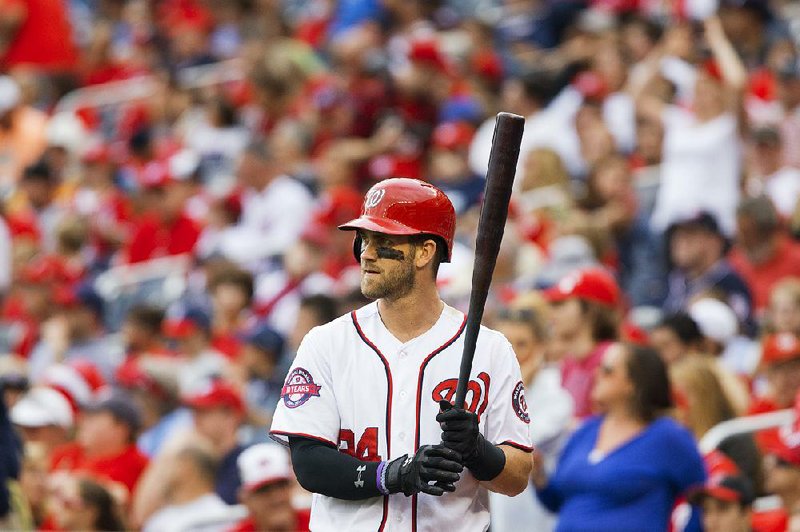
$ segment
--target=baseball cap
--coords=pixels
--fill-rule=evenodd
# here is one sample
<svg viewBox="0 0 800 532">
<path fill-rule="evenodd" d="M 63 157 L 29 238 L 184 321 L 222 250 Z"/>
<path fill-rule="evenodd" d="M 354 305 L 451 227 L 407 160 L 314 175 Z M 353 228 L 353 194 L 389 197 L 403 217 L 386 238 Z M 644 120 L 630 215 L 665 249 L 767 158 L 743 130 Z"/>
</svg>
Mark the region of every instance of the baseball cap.
<svg viewBox="0 0 800 532">
<path fill-rule="evenodd" d="M 50 387 L 41 386 L 30 389 L 14 406 L 10 412 L 10 418 L 13 423 L 23 427 L 42 427 L 52 425 L 70 429 L 74 421 L 73 411 L 69 402 L 63 394 Z"/>
<path fill-rule="evenodd" d="M 108 412 L 117 420 L 128 425 L 132 434 L 136 434 L 141 426 L 141 416 L 139 411 L 132 399 L 128 394 L 118 391 L 103 394 L 87 404 L 83 409 L 84 413 L 91 413 Z"/>
<path fill-rule="evenodd" d="M 254 327 L 241 336 L 244 342 L 252 345 L 263 351 L 270 352 L 279 357 L 284 350 L 284 339 L 280 333 L 267 324 L 263 323 Z"/>
<path fill-rule="evenodd" d="M 673 222 L 668 229 L 669 234 L 678 228 L 699 228 L 718 235 L 722 237 L 724 236 L 717 220 L 715 216 L 708 211 L 702 210 L 688 215 Z"/>
<path fill-rule="evenodd" d="M 782 333 L 772 334 L 765 337 L 762 343 L 762 350 L 761 363 L 767 365 L 800 359 L 800 339 L 796 334 L 788 333 Z"/>
<path fill-rule="evenodd" d="M 694 302 L 689 306 L 688 313 L 698 326 L 702 334 L 706 337 L 722 344 L 726 344 L 735 337 L 738 331 L 738 321 L 737 317 L 731 308 L 726 304 L 716 299 L 710 298 L 703 298 Z"/>
<path fill-rule="evenodd" d="M 755 499 L 755 494 L 751 484 L 748 479 L 740 475 L 717 474 L 719 475 L 712 475 L 706 482 L 704 486 L 691 492 L 688 498 L 692 504 L 700 504 L 705 498 L 710 497 L 723 501 L 738 503 L 747 506 L 751 505 Z"/>
<path fill-rule="evenodd" d="M 291 478 L 291 469 L 287 452 L 282 446 L 271 443 L 264 443 L 251 446 L 242 452 L 237 459 L 237 464 L 242 482 L 242 487 L 247 491 L 253 491 L 270 484 Z"/>
<path fill-rule="evenodd" d="M 432 136 L 433 146 L 448 150 L 465 149 L 469 147 L 475 132 L 475 129 L 467 123 L 462 121 L 455 121 L 453 122 L 444 122 L 438 125 L 434 130 Z"/>
<path fill-rule="evenodd" d="M 184 398 L 184 402 L 186 405 L 196 409 L 205 409 L 217 407 L 225 407 L 233 410 L 242 415 L 245 411 L 245 404 L 239 391 L 230 384 L 221 379 L 210 379 L 205 385 L 189 392 Z"/>
<path fill-rule="evenodd" d="M 202 331 L 209 332 L 211 329 L 211 318 L 205 311 L 199 308 L 192 307 L 187 309 L 181 314 L 177 316 L 169 316 L 164 320 L 163 331 L 166 336 L 174 338 L 184 338 L 192 334 L 197 331 Z"/>
<path fill-rule="evenodd" d="M 596 267 L 591 267 L 572 272 L 559 280 L 555 286 L 549 288 L 543 292 L 544 297 L 552 303 L 564 301 L 571 298 L 576 298 L 594 302 L 613 307 L 620 303 L 620 291 L 616 281 L 610 273 L 603 269 Z"/>
</svg>

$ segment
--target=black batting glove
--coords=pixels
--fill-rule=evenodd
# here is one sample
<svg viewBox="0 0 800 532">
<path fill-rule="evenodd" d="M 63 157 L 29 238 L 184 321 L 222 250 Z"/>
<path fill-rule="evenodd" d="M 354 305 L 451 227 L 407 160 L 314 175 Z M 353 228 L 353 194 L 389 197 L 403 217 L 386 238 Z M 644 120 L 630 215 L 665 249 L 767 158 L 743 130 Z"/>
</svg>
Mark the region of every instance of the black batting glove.
<svg viewBox="0 0 800 532">
<path fill-rule="evenodd" d="M 465 409 L 455 407 L 447 401 L 440 401 L 441 412 L 436 417 L 436 421 L 440 423 L 442 431 L 442 445 L 457 452 L 463 457 L 465 465 L 471 462 L 475 459 L 481 435 L 479 429 L 479 421 L 477 415 Z"/>
<path fill-rule="evenodd" d="M 462 458 L 457 452 L 440 445 L 425 445 L 420 447 L 413 457 L 406 455 L 386 464 L 381 483 L 388 493 L 403 492 L 407 497 L 421 492 L 435 496 L 441 496 L 445 492 L 455 492 L 455 484 L 460 478 L 459 474 L 463 471 Z"/>
<path fill-rule="evenodd" d="M 463 408 L 457 408 L 446 401 L 440 401 L 441 412 L 435 417 L 442 429 L 442 445 L 459 453 L 463 458 L 463 463 L 477 480 L 490 480 L 496 477 L 503 469 L 505 465 L 505 454 L 502 450 L 485 439 L 479 429 L 478 415 Z"/>
</svg>

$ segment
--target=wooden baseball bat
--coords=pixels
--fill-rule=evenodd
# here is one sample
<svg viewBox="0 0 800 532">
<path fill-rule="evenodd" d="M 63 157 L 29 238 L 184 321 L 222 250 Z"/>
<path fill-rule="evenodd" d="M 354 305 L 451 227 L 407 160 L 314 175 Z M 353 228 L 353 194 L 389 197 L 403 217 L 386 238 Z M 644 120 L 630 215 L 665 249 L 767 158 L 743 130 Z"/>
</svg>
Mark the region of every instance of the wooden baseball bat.
<svg viewBox="0 0 800 532">
<path fill-rule="evenodd" d="M 501 111 L 497 116 L 490 154 L 483 201 L 477 231 L 472 286 L 465 333 L 465 339 L 454 405 L 463 408 L 480 326 L 491 281 L 504 231 L 524 126 L 525 117 Z"/>
</svg>

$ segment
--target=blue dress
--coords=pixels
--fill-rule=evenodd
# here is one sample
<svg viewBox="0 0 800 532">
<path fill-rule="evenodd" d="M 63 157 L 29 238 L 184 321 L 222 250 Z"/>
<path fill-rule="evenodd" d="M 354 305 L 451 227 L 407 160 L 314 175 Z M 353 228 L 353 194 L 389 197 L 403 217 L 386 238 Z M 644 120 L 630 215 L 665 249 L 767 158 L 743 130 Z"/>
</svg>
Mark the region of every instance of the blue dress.
<svg viewBox="0 0 800 532">
<path fill-rule="evenodd" d="M 634 437 L 600 459 L 590 460 L 590 454 L 595 445 L 603 417 L 591 417 L 573 435 L 565 446 L 555 471 L 544 489 L 536 491 L 540 500 L 549 510 L 559 513 L 557 531 L 615 531 L 652 531 L 667 530 L 670 516 L 677 498 L 689 488 L 703 483 L 706 476 L 704 464 L 692 434 L 670 418 L 659 418 Z"/>
</svg>

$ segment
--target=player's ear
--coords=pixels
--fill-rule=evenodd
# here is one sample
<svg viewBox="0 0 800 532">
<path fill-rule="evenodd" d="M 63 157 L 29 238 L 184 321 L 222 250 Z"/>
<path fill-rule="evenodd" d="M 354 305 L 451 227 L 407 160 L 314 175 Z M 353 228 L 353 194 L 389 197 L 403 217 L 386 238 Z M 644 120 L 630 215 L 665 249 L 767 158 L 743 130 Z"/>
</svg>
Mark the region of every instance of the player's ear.
<svg viewBox="0 0 800 532">
<path fill-rule="evenodd" d="M 423 268 L 434 260 L 438 244 L 432 239 L 425 239 L 417 244 L 415 255 L 417 268 Z"/>
</svg>

